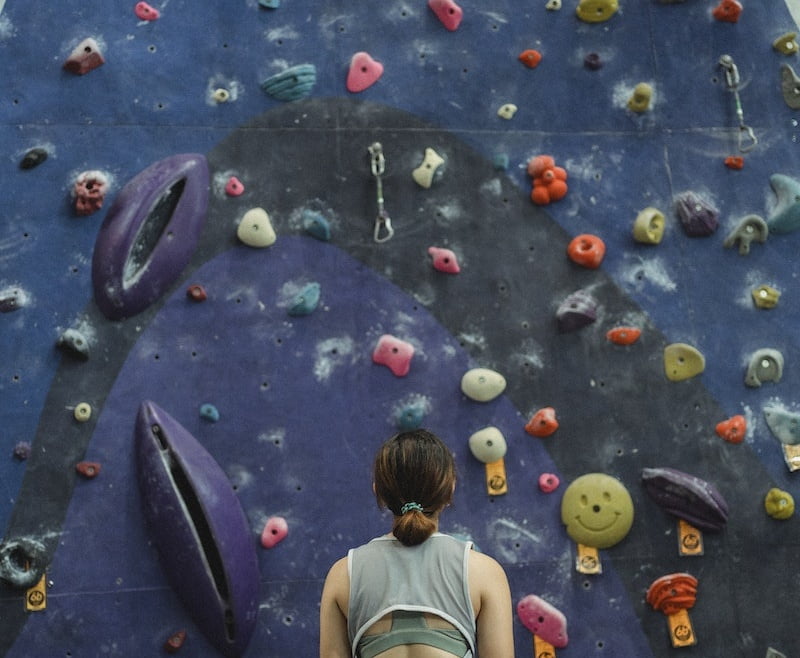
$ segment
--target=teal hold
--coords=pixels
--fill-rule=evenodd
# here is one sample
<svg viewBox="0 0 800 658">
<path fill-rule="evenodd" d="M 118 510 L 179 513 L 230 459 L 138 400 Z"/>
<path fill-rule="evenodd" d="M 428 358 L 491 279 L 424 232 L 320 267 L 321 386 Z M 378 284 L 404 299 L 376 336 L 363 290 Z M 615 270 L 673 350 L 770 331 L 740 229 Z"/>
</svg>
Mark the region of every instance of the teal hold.
<svg viewBox="0 0 800 658">
<path fill-rule="evenodd" d="M 781 174 L 773 174 L 770 178 L 770 183 L 777 197 L 777 204 L 773 213 L 766 221 L 771 233 L 788 233 L 800 229 L 800 182 L 788 176 Z"/>
<path fill-rule="evenodd" d="M 284 101 L 293 101 L 307 97 L 311 92 L 316 82 L 316 67 L 312 64 L 300 64 L 288 68 L 283 71 L 268 78 L 261 83 L 261 89 L 274 99 Z"/>
<path fill-rule="evenodd" d="M 309 210 L 304 210 L 302 214 L 303 227 L 305 231 L 314 237 L 322 241 L 329 241 L 331 237 L 331 233 L 330 224 L 326 218 L 317 212 Z"/>
<path fill-rule="evenodd" d="M 316 282 L 311 282 L 305 286 L 299 294 L 295 298 L 287 313 L 292 316 L 302 316 L 310 314 L 317 308 L 320 298 L 320 284 Z"/>
</svg>

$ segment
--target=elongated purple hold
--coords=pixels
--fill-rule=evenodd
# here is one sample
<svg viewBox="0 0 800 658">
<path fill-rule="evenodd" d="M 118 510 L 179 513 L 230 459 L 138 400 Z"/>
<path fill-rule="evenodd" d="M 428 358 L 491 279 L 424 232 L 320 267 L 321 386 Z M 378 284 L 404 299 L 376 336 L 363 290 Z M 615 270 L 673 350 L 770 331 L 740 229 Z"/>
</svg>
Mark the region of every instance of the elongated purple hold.
<svg viewBox="0 0 800 658">
<path fill-rule="evenodd" d="M 700 529 L 710 531 L 721 531 L 727 523 L 729 509 L 726 501 L 719 491 L 710 483 L 700 478 L 672 468 L 645 468 L 642 472 L 642 481 L 646 491 L 661 508 L 668 513 L 680 518 Z"/>
<path fill-rule="evenodd" d="M 687 191 L 678 195 L 675 200 L 675 208 L 680 221 L 686 234 L 691 237 L 706 237 L 712 235 L 717 229 L 719 225 L 719 211 L 707 200 L 691 191 Z"/>
<path fill-rule="evenodd" d="M 567 297 L 560 305 L 557 310 L 556 314 L 559 332 L 566 333 L 578 330 L 596 321 L 597 315 L 597 305 L 595 300 L 590 294 L 583 290 L 578 290 Z"/>
<path fill-rule="evenodd" d="M 165 411 L 151 401 L 144 401 L 140 406 L 135 427 L 135 443 L 137 474 L 144 514 L 167 577 L 198 627 L 224 656 L 240 657 L 247 648 L 255 627 L 258 610 L 260 577 L 255 544 L 247 519 L 229 480 L 216 461 L 187 430 Z"/>
<path fill-rule="evenodd" d="M 102 313 L 111 320 L 118 320 L 132 316 L 146 309 L 164 295 L 188 263 L 195 248 L 205 221 L 208 203 L 209 173 L 206 158 L 200 154 L 177 154 L 156 162 L 129 181 L 115 199 L 98 233 L 93 254 L 92 275 L 95 300 Z"/>
</svg>

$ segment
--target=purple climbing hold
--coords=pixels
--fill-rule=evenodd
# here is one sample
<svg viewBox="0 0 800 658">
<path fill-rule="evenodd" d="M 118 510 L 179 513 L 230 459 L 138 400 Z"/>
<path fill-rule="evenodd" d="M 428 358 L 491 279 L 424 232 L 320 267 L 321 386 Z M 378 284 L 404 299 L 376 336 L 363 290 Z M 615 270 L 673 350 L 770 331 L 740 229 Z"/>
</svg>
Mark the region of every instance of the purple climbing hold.
<svg viewBox="0 0 800 658">
<path fill-rule="evenodd" d="M 676 211 L 685 232 L 689 237 L 706 237 L 711 235 L 717 230 L 719 223 L 719 211 L 707 200 L 691 191 L 687 191 L 678 195 L 675 200 Z"/>
<path fill-rule="evenodd" d="M 597 306 L 596 302 L 592 296 L 584 290 L 578 290 L 567 297 L 560 305 L 557 310 L 556 315 L 558 323 L 558 328 L 561 333 L 566 333 L 575 331 L 584 327 L 596 321 L 597 317 Z"/>
<path fill-rule="evenodd" d="M 27 460 L 30 456 L 32 452 L 32 446 L 30 442 L 25 441 L 21 441 L 16 443 L 13 450 L 13 454 L 14 458 L 20 461 Z"/>
<path fill-rule="evenodd" d="M 590 52 L 585 56 L 584 61 L 584 65 L 587 69 L 592 70 L 598 70 L 603 67 L 603 62 L 599 54 L 595 52 Z"/>
</svg>

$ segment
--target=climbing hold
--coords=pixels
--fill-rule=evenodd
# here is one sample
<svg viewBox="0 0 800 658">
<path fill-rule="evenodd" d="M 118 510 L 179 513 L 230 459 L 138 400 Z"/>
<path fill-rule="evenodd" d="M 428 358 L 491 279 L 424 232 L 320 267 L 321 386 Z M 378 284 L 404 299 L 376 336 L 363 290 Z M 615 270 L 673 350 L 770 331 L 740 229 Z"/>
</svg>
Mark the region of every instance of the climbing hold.
<svg viewBox="0 0 800 658">
<path fill-rule="evenodd" d="M 702 353 L 692 346 L 684 343 L 675 343 L 666 346 L 663 355 L 665 371 L 667 378 L 672 381 L 680 381 L 688 379 L 700 374 L 705 370 L 705 359 Z"/>
<path fill-rule="evenodd" d="M 612 17 L 618 10 L 618 0 L 580 0 L 576 10 L 576 14 L 580 20 L 593 23 L 606 21 Z"/>
<path fill-rule="evenodd" d="M 428 252 L 432 259 L 432 265 L 436 270 L 447 273 L 456 274 L 460 272 L 460 267 L 453 251 L 449 249 L 434 247 L 428 247 Z"/>
<path fill-rule="evenodd" d="M 747 423 L 746 418 L 742 415 L 735 415 L 716 424 L 715 430 L 718 435 L 725 440 L 731 443 L 737 444 L 743 442 L 745 438 L 747 429 Z"/>
<path fill-rule="evenodd" d="M 75 467 L 77 473 L 87 479 L 92 479 L 99 475 L 101 468 L 101 464 L 97 462 L 86 461 L 78 462 Z"/>
<path fill-rule="evenodd" d="M 82 332 L 76 329 L 71 328 L 64 331 L 59 338 L 56 345 L 63 351 L 83 360 L 89 359 L 89 342 Z"/>
<path fill-rule="evenodd" d="M 212 98 L 215 102 L 220 103 L 224 103 L 230 100 L 230 93 L 227 89 L 223 88 L 216 88 L 212 93 Z"/>
<path fill-rule="evenodd" d="M 447 30 L 454 31 L 458 28 L 463 17 L 463 12 L 460 6 L 456 4 L 453 0 L 428 0 L 428 5 Z"/>
<path fill-rule="evenodd" d="M 770 183 L 777 197 L 777 203 L 773 212 L 766 222 L 771 233 L 788 233 L 800 229 L 800 182 L 793 178 L 782 174 L 773 174 L 770 178 Z"/>
<path fill-rule="evenodd" d="M 795 506 L 794 498 L 789 492 L 776 488 L 771 488 L 766 495 L 764 502 L 765 511 L 772 518 L 778 520 L 787 520 L 794 514 Z"/>
<path fill-rule="evenodd" d="M 743 169 L 744 165 L 744 158 L 741 156 L 727 156 L 724 160 L 724 165 L 730 169 L 739 170 Z"/>
<path fill-rule="evenodd" d="M 152 21 L 158 19 L 160 16 L 160 12 L 156 9 L 152 7 L 147 3 L 142 1 L 137 3 L 134 8 L 134 12 L 139 19 L 145 21 Z"/>
<path fill-rule="evenodd" d="M 17 539 L 9 539 L 0 544 L 0 579 L 17 588 L 26 589 L 38 582 L 44 572 L 47 565 L 47 552 L 44 544 L 35 539 L 21 537 Z"/>
<path fill-rule="evenodd" d="M 417 184 L 426 189 L 430 188 L 433 182 L 434 176 L 439 168 L 445 161 L 434 149 L 429 147 L 425 149 L 423 161 L 412 173 L 413 178 Z"/>
<path fill-rule="evenodd" d="M 414 347 L 409 343 L 393 336 L 388 334 L 385 334 L 380 337 L 372 355 L 373 362 L 377 364 L 384 365 L 390 369 L 394 375 L 398 377 L 405 376 L 409 371 L 411 362 L 414 352 Z"/>
<path fill-rule="evenodd" d="M 209 403 L 205 403 L 200 406 L 199 412 L 200 417 L 207 421 L 212 422 L 216 422 L 220 419 L 220 415 L 218 410 L 215 405 Z"/>
<path fill-rule="evenodd" d="M 163 645 L 166 652 L 170 654 L 176 653 L 181 649 L 187 638 L 187 632 L 182 629 L 170 635 Z"/>
<path fill-rule="evenodd" d="M 562 5 L 562 0 L 547 0 L 545 7 L 548 11 L 556 11 L 561 9 Z"/>
<path fill-rule="evenodd" d="M 261 83 L 262 90 L 274 99 L 282 101 L 293 101 L 307 97 L 311 92 L 316 82 L 316 67 L 312 64 L 305 63 L 290 67 L 268 78 Z"/>
<path fill-rule="evenodd" d="M 319 283 L 315 282 L 311 282 L 303 287 L 299 294 L 295 296 L 290 305 L 288 311 L 289 316 L 303 316 L 311 314 L 318 306 L 320 299 L 320 292 L 321 288 Z"/>
<path fill-rule="evenodd" d="M 552 493 L 560 486 L 560 480 L 556 474 L 550 473 L 542 473 L 538 479 L 538 485 L 541 491 L 545 493 Z"/>
<path fill-rule="evenodd" d="M 304 230 L 316 239 L 323 241 L 328 241 L 331 237 L 331 228 L 329 222 L 321 213 L 306 209 L 302 213 L 302 221 Z"/>
<path fill-rule="evenodd" d="M 410 403 L 397 410 L 395 417 L 395 422 L 399 431 L 407 431 L 419 428 L 421 425 L 426 413 L 426 406 L 422 403 Z"/>
<path fill-rule="evenodd" d="M 660 243 L 663 237 L 665 226 L 665 219 L 663 214 L 658 209 L 651 207 L 646 207 L 638 213 L 633 226 L 633 236 L 635 241 L 645 244 L 656 244 Z"/>
<path fill-rule="evenodd" d="M 614 477 L 601 473 L 589 473 L 575 479 L 565 490 L 561 504 L 561 519 L 570 538 L 581 545 L 602 549 L 610 548 L 626 537 L 632 525 L 634 517 L 633 501 L 626 487 Z"/>
<path fill-rule="evenodd" d="M 644 468 L 641 475 L 642 483 L 647 493 L 665 512 L 684 520 L 696 528 L 714 532 L 722 530 L 726 525 L 729 511 L 727 502 L 714 485 L 700 478 L 672 468 Z"/>
<path fill-rule="evenodd" d="M 272 548 L 285 539 L 288 534 L 288 524 L 285 518 L 278 516 L 273 516 L 266 521 L 261 536 L 261 545 L 266 549 Z"/>
<path fill-rule="evenodd" d="M 246 245 L 257 248 L 261 248 L 270 246 L 276 242 L 277 237 L 270 220 L 268 213 L 260 207 L 256 207 L 249 210 L 245 213 L 240 222 L 237 229 L 237 237 Z"/>
<path fill-rule="evenodd" d="M 280 7 L 280 0 L 259 0 L 259 6 L 270 9 L 274 9 Z"/>
<path fill-rule="evenodd" d="M 497 115 L 501 118 L 508 120 L 512 119 L 516 113 L 518 109 L 516 105 L 512 103 L 506 103 L 501 106 L 497 111 Z"/>
<path fill-rule="evenodd" d="M 244 186 L 238 178 L 232 175 L 227 182 L 225 186 L 225 193 L 229 196 L 240 196 L 244 191 Z"/>
<path fill-rule="evenodd" d="M 798 52 L 798 44 L 796 40 L 797 36 L 796 32 L 787 32 L 774 40 L 772 45 L 775 50 L 786 55 L 791 55 Z"/>
<path fill-rule="evenodd" d="M 493 165 L 496 170 L 501 171 L 507 171 L 509 164 L 509 157 L 507 153 L 496 153 L 493 157 Z"/>
<path fill-rule="evenodd" d="M 469 370 L 462 376 L 461 383 L 461 391 L 468 397 L 473 400 L 481 402 L 487 402 L 492 400 L 502 394 L 506 387 L 506 380 L 503 375 L 493 370 L 485 368 L 475 368 Z"/>
<path fill-rule="evenodd" d="M 117 320 L 137 314 L 158 300 L 177 279 L 192 256 L 206 218 L 208 199 L 209 172 L 206 158 L 200 154 L 178 154 L 158 161 L 139 173 L 125 185 L 111 206 L 101 226 L 95 243 L 92 267 L 92 279 L 95 299 L 100 310 L 108 319 Z"/>
<path fill-rule="evenodd" d="M 198 284 L 191 284 L 187 289 L 187 297 L 193 301 L 198 302 L 204 302 L 207 298 L 207 293 L 203 286 Z"/>
<path fill-rule="evenodd" d="M 800 444 L 800 413 L 790 411 L 780 406 L 774 404 L 764 407 L 764 414 L 767 425 L 774 436 L 784 445 L 795 445 Z"/>
<path fill-rule="evenodd" d="M 0 313 L 8 313 L 19 310 L 24 305 L 27 300 L 27 295 L 22 291 L 17 288 L 12 287 L 1 290 L 0 293 Z"/>
<path fill-rule="evenodd" d="M 768 226 L 764 219 L 757 215 L 752 214 L 744 217 L 728 235 L 723 242 L 723 246 L 727 248 L 732 247 L 738 243 L 740 255 L 748 255 L 750 248 L 750 243 L 754 241 L 761 243 L 765 242 L 768 236 L 769 230 Z"/>
<path fill-rule="evenodd" d="M 538 155 L 530 159 L 527 165 L 527 173 L 532 179 L 532 185 L 531 200 L 538 205 L 545 205 L 563 198 L 569 190 L 566 183 L 567 177 L 567 171 L 561 167 L 556 166 L 553 157 L 548 155 Z"/>
<path fill-rule="evenodd" d="M 698 580 L 687 573 L 673 573 L 658 578 L 649 587 L 646 596 L 646 600 L 656 611 L 660 611 L 668 617 L 668 621 L 671 639 L 673 647 L 690 646 L 696 644 L 696 639 L 689 615 L 686 610 L 694 606 L 696 599 Z"/>
<path fill-rule="evenodd" d="M 753 289 L 751 293 L 754 303 L 758 308 L 767 309 L 774 308 L 778 303 L 781 294 L 777 289 L 765 284 L 763 284 Z"/>
<path fill-rule="evenodd" d="M 559 425 L 556 416 L 554 407 L 545 407 L 535 412 L 524 428 L 527 433 L 533 436 L 544 438 L 553 434 L 558 429 Z"/>
<path fill-rule="evenodd" d="M 507 451 L 507 442 L 501 431 L 497 427 L 489 426 L 478 431 L 472 434 L 469 439 L 469 448 L 474 457 L 485 464 L 493 463 L 503 458 Z"/>
<path fill-rule="evenodd" d="M 736 0 L 721 0 L 717 6 L 712 11 L 713 17 L 719 21 L 726 22 L 738 22 L 740 16 L 743 8 L 741 4 Z"/>
<path fill-rule="evenodd" d="M 87 403 L 83 402 L 76 405 L 76 406 L 73 412 L 73 415 L 76 421 L 81 422 L 86 422 L 91 419 L 92 411 L 92 407 Z"/>
<path fill-rule="evenodd" d="M 595 52 L 589 52 L 584 58 L 584 66 L 590 70 L 596 71 L 603 67 L 603 62 L 600 55 Z"/>
<path fill-rule="evenodd" d="M 589 293 L 584 290 L 578 290 L 570 295 L 561 303 L 556 312 L 559 332 L 564 333 L 572 332 L 582 328 L 594 322 L 597 317 L 597 305 L 595 300 Z"/>
<path fill-rule="evenodd" d="M 95 212 L 101 208 L 104 201 L 108 186 L 108 180 L 103 172 L 93 170 L 83 172 L 78 175 L 73 186 L 73 195 L 76 213 L 82 216 L 86 216 Z"/>
<path fill-rule="evenodd" d="M 48 156 L 48 152 L 44 148 L 36 147 L 27 151 L 20 162 L 19 167 L 24 170 L 31 169 L 38 166 L 46 160 Z"/>
<path fill-rule="evenodd" d="M 91 38 L 86 38 L 75 47 L 66 60 L 63 66 L 65 70 L 78 75 L 83 75 L 104 64 L 105 60 L 96 41 Z"/>
<path fill-rule="evenodd" d="M 527 67 L 532 69 L 538 66 L 542 58 L 542 54 L 538 50 L 532 49 L 526 49 L 518 56 L 518 60 L 524 64 Z"/>
<path fill-rule="evenodd" d="M 629 345 L 637 341 L 641 335 L 641 329 L 630 326 L 621 326 L 610 329 L 606 334 L 606 337 L 609 341 L 618 345 Z"/>
<path fill-rule="evenodd" d="M 784 101 L 791 109 L 800 109 L 800 79 L 789 64 L 783 64 L 780 69 L 781 79 L 781 88 Z"/>
<path fill-rule="evenodd" d="M 22 462 L 26 460 L 30 456 L 33 449 L 31 445 L 30 441 L 18 441 L 14 444 L 14 448 L 11 452 L 14 458 Z"/>
<path fill-rule="evenodd" d="M 355 93 L 363 91 L 373 85 L 382 75 L 384 71 L 383 65 L 379 62 L 373 59 L 368 53 L 362 51 L 356 53 L 352 56 L 346 82 L 346 87 L 348 91 Z"/>
<path fill-rule="evenodd" d="M 778 350 L 770 348 L 762 348 L 754 352 L 749 359 L 745 377 L 745 384 L 749 387 L 759 387 L 765 382 L 779 382 L 782 376 L 784 364 L 784 359 L 782 354 Z"/>
<path fill-rule="evenodd" d="M 568 643 L 567 626 L 567 621 L 562 612 L 536 595 L 530 594 L 519 600 L 516 608 L 517 614 L 524 626 L 533 634 L 554 647 L 559 648 L 566 647 Z M 535 656 L 543 656 L 546 655 L 536 651 Z"/>
<path fill-rule="evenodd" d="M 687 191 L 676 196 L 675 203 L 676 212 L 686 234 L 690 237 L 706 237 L 712 235 L 718 227 L 719 221 L 719 211 L 707 200 L 691 191 Z"/>
<path fill-rule="evenodd" d="M 595 269 L 599 267 L 604 257 L 606 249 L 605 244 L 602 239 L 597 236 L 589 234 L 581 234 L 572 239 L 567 248 L 568 257 L 574 262 L 588 269 Z"/>
<path fill-rule="evenodd" d="M 647 111 L 649 109 L 653 92 L 652 86 L 644 81 L 636 85 L 627 103 L 627 107 L 633 112 L 640 113 Z"/>
</svg>

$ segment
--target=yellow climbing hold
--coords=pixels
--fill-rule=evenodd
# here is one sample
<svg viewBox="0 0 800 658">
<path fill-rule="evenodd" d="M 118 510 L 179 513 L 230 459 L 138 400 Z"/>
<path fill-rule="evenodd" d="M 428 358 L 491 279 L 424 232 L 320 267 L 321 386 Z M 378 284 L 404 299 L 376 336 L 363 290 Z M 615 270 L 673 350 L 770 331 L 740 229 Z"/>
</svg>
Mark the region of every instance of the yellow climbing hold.
<svg viewBox="0 0 800 658">
<path fill-rule="evenodd" d="M 794 32 L 787 32 L 776 39 L 772 45 L 775 50 L 785 55 L 791 55 L 798 52 L 798 44 L 796 40 L 797 34 Z"/>
<path fill-rule="evenodd" d="M 638 213 L 633 226 L 633 236 L 635 241 L 646 244 L 656 244 L 660 243 L 663 237 L 665 226 L 665 218 L 662 212 L 655 208 L 651 207 L 647 207 Z"/>
<path fill-rule="evenodd" d="M 684 343 L 673 343 L 665 347 L 664 352 L 664 361 L 665 373 L 668 379 L 672 381 L 682 381 L 693 377 L 703 372 L 705 367 L 705 359 L 702 353 L 692 346 Z"/>
<path fill-rule="evenodd" d="M 649 108 L 653 92 L 652 86 L 644 81 L 636 85 L 628 101 L 627 105 L 630 110 L 634 112 L 641 113 L 647 111 Z"/>
<path fill-rule="evenodd" d="M 759 308 L 766 309 L 774 308 L 778 303 L 781 293 L 776 289 L 766 284 L 762 284 L 752 290 L 751 294 L 755 305 Z"/>
<path fill-rule="evenodd" d="M 618 10 L 618 0 L 580 0 L 579 4 L 576 10 L 577 17 L 584 21 L 593 23 L 606 21 L 612 17 Z"/>
<path fill-rule="evenodd" d="M 73 414 L 75 419 L 79 422 L 85 422 L 90 419 L 92 414 L 92 410 L 91 406 L 87 403 L 84 402 L 77 405 L 74 410 Z"/>
</svg>

